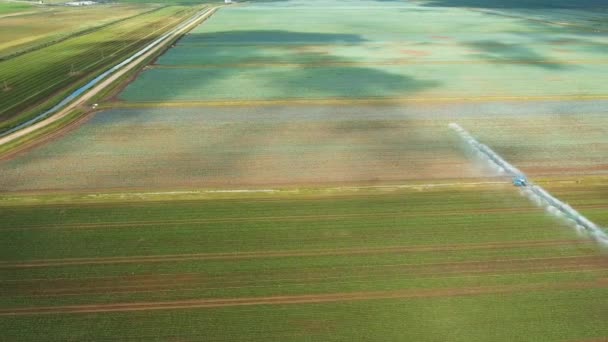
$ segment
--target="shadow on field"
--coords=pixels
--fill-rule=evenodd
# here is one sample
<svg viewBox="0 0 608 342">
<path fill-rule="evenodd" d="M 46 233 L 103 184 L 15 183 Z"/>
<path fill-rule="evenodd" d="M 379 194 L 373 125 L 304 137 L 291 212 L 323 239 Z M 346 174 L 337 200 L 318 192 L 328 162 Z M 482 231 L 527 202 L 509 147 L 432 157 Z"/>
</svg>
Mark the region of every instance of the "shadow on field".
<svg viewBox="0 0 608 342">
<path fill-rule="evenodd" d="M 559 32 L 575 30 L 591 32 L 606 32 L 608 28 L 606 17 L 608 13 L 608 2 L 604 0 L 583 0 L 577 1 L 563 0 L 441 0 L 419 0 L 417 4 L 427 7 L 446 7 L 471 9 L 489 15 L 523 19 L 531 25 L 543 23 L 538 28 L 544 30 L 550 29 Z"/>
<path fill-rule="evenodd" d="M 396 97 L 408 96 L 415 92 L 438 86 L 438 82 L 430 80 L 420 80 L 406 75 L 391 73 L 380 67 L 351 64 L 353 60 L 334 54 L 331 44 L 357 45 L 367 41 L 359 35 L 262 30 L 258 31 L 234 31 L 190 34 L 180 44 L 185 50 L 189 45 L 203 44 L 203 48 L 188 56 L 177 52 L 174 57 L 168 55 L 163 61 L 171 59 L 172 63 L 186 67 L 148 70 L 141 76 L 150 76 L 150 84 L 155 83 L 158 87 L 148 87 L 141 79 L 125 91 L 123 99 L 134 101 L 172 101 L 237 99 L 242 100 L 269 100 L 315 98 Z M 202 65 L 201 58 L 210 63 L 201 68 L 187 68 L 193 61 Z M 262 66 L 246 65 L 262 61 Z M 269 52 L 269 47 L 278 49 Z M 204 45 L 208 43 L 209 49 Z"/>
<path fill-rule="evenodd" d="M 301 32 L 278 30 L 237 30 L 233 31 L 227 31 L 187 34 L 188 43 L 234 44 L 235 43 L 252 45 L 259 44 L 269 44 L 273 43 L 284 44 L 301 44 L 305 43 L 312 44 L 318 44 L 322 43 L 326 44 L 347 43 L 355 44 L 366 41 L 360 35 L 356 34 L 323 33 L 309 32 Z"/>
<path fill-rule="evenodd" d="M 475 56 L 493 62 L 511 62 L 516 61 L 522 64 L 552 70 L 559 70 L 571 67 L 557 61 L 553 61 L 539 53 L 536 52 L 531 48 L 525 45 L 519 44 L 509 44 L 496 41 L 484 40 L 465 44 L 480 53 Z"/>
<path fill-rule="evenodd" d="M 608 3 L 604 0 L 423 0 L 418 2 L 425 6 L 448 7 L 461 7 L 476 8 L 499 9 L 585 9 L 608 8 Z"/>
</svg>

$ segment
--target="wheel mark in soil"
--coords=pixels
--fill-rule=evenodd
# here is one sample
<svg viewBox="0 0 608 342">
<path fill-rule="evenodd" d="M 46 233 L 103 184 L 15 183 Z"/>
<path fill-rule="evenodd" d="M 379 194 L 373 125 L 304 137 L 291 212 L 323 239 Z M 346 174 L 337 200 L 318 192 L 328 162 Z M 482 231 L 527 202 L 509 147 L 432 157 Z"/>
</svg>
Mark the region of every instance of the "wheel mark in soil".
<svg viewBox="0 0 608 342">
<path fill-rule="evenodd" d="M 53 291 L 46 292 L 42 290 L 7 295 L 6 297 L 59 297 L 91 295 L 150 293 L 160 293 L 208 290 L 243 289 L 264 288 L 273 288 L 278 284 L 285 286 L 308 286 L 312 284 L 329 283 L 333 285 L 342 284 L 360 284 L 385 283 L 388 277 L 375 277 L 371 275 L 351 275 L 347 276 L 322 277 L 314 278 L 286 278 L 261 280 L 231 281 L 219 284 L 215 283 L 211 286 L 205 286 L 204 282 L 199 283 L 155 285 L 145 286 L 138 285 L 124 286 L 83 288 L 73 289 L 57 289 Z M 419 273 L 415 274 L 415 279 L 464 279 L 485 278 L 507 276 L 527 276 L 531 274 L 542 275 L 580 274 L 585 273 L 589 274 L 608 271 L 606 266 L 584 265 L 573 265 L 563 268 L 558 271 L 551 271 L 552 268 L 541 267 L 515 271 L 488 272 L 483 270 L 478 271 L 454 272 L 444 272 L 438 271 Z M 335 279 L 340 281 L 331 281 Z"/>
<path fill-rule="evenodd" d="M 150 226 L 166 224 L 193 224 L 216 223 L 241 222 L 265 222 L 288 221 L 318 221 L 323 220 L 362 217 L 416 217 L 422 214 L 436 216 L 456 216 L 466 214 L 520 213 L 529 212 L 537 212 L 540 210 L 535 207 L 522 207 L 518 208 L 495 208 L 452 211 L 446 210 L 429 211 L 405 212 L 370 213 L 366 214 L 339 214 L 317 215 L 299 215 L 277 216 L 249 217 L 243 217 L 223 218 L 168 220 L 152 220 L 119 222 L 85 223 L 42 225 L 35 225 L 6 228 L 0 228 L 0 231 L 10 231 L 32 229 L 82 229 L 107 228 L 114 228 L 138 226 Z M 608 208 L 605 204 L 598 205 L 581 205 L 577 207 L 581 209 L 601 209 Z"/>
<path fill-rule="evenodd" d="M 541 247 L 570 245 L 587 246 L 591 244 L 587 241 L 581 240 L 551 240 L 547 241 L 523 241 L 512 243 L 496 243 L 474 244 L 448 245 L 400 246 L 396 246 L 373 248 L 354 248 L 299 251 L 272 251 L 225 253 L 210 253 L 145 256 L 88 258 L 80 258 L 37 260 L 22 262 L 0 262 L 0 269 L 17 269 L 41 267 L 50 267 L 80 265 L 122 264 L 169 262 L 199 260 L 231 260 L 292 257 L 311 257 L 345 255 L 365 255 L 383 253 L 404 253 L 450 251 L 487 250 L 526 247 Z"/>
<path fill-rule="evenodd" d="M 123 303 L 88 305 L 77 305 L 0 309 L 0 316 L 20 316 L 29 315 L 52 314 L 95 313 L 122 312 L 206 308 L 212 308 L 238 306 L 305 304 L 339 302 L 347 302 L 369 300 L 402 299 L 483 295 L 502 294 L 536 291 L 553 291 L 576 290 L 598 288 L 604 288 L 608 286 L 608 279 L 602 279 L 597 281 L 564 283 L 558 284 L 536 284 L 489 286 L 437 289 L 427 289 L 384 291 L 340 293 L 259 297 L 214 299 L 183 300 L 177 301 L 153 302 Z"/>
</svg>

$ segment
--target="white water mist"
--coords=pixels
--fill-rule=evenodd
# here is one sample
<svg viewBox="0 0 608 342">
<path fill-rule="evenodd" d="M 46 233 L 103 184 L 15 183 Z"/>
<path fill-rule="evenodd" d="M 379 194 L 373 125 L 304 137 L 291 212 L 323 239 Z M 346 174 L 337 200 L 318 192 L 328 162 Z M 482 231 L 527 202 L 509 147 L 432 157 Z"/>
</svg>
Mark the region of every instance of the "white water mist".
<svg viewBox="0 0 608 342">
<path fill-rule="evenodd" d="M 459 125 L 455 123 L 450 123 L 449 127 L 455 131 L 472 150 L 475 154 L 483 159 L 491 165 L 491 167 L 500 172 L 501 171 L 511 177 L 522 177 L 527 183 L 521 187 L 521 194 L 526 197 L 538 206 L 543 207 L 551 215 L 567 223 L 575 229 L 580 234 L 584 233 L 589 237 L 593 239 L 603 246 L 608 247 L 608 236 L 604 230 L 582 215 L 569 205 L 561 201 L 539 186 L 528 181 L 524 173 L 506 161 L 489 147 L 479 142 L 469 133 Z"/>
</svg>

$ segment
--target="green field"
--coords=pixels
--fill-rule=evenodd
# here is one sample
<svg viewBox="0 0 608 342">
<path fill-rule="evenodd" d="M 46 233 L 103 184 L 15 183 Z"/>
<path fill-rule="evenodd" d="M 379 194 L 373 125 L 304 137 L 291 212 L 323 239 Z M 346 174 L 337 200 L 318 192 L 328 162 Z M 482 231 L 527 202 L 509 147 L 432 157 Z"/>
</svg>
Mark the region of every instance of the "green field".
<svg viewBox="0 0 608 342">
<path fill-rule="evenodd" d="M 0 35 L 2 39 L 0 43 L 0 59 L 7 59 L 14 55 L 27 52 L 88 31 L 93 29 L 155 8 L 155 6 L 129 5 L 116 5 L 110 5 L 86 7 L 31 7 L 27 14 L 3 18 L 0 22 Z"/>
<path fill-rule="evenodd" d="M 18 2 L 0 2 L 0 16 L 21 12 L 23 12 L 30 11 L 35 9 L 36 8 L 30 5 L 30 4 Z"/>
<path fill-rule="evenodd" d="M 91 33 L 79 36 L 0 62 L 0 78 L 3 87 L 0 93 L 0 130 L 5 130 L 39 114 L 42 107 L 49 107 L 49 102 L 60 102 L 52 96 L 66 96 L 67 91 L 92 79 L 97 75 L 120 62 L 194 13 L 195 8 L 189 7 L 171 6 L 102 28 Z"/>
<path fill-rule="evenodd" d="M 604 316 L 608 262 L 592 244 L 578 240 L 573 232 L 528 203 L 509 186 L 463 189 L 412 191 L 354 195 L 348 193 L 262 196 L 243 198 L 150 202 L 105 202 L 12 206 L 4 199 L 2 209 L 0 323 L 5 339 L 85 340 L 128 339 L 163 340 L 168 338 L 218 340 L 341 340 L 367 335 L 369 339 L 482 341 L 487 340 L 571 340 L 605 336 Z M 148 303 L 152 307 L 143 312 L 128 303 Z M 115 312 L 113 304 L 124 304 L 127 312 Z M 175 309 L 165 309 L 158 303 L 174 303 Z M 77 313 L 95 306 L 97 313 Z M 608 223 L 604 199 L 602 221 Z M 540 317 L 532 325 L 526 322 L 531 316 Z"/>
<path fill-rule="evenodd" d="M 292 0 L 288 1 L 254 1 L 223 7 L 131 78 L 96 98 L 97 110 L 78 109 L 84 114 L 63 130 L 42 133 L 43 138 L 0 153 L 0 339 L 14 341 L 562 341 L 596 342 L 608 338 L 608 255 L 605 249 L 547 210 L 532 203 L 510 180 L 476 157 L 447 125 L 455 121 L 538 183 L 601 227 L 608 227 L 608 88 L 601 76 L 608 71 L 607 7 L 600 1 L 499 0 L 350 1 Z M 68 46 L 65 62 L 25 63 L 11 71 L 0 67 L 0 75 L 10 73 L 23 84 L 14 98 L 0 91 L 0 119 L 13 103 L 24 103 L 28 89 L 44 70 L 67 69 L 78 58 L 105 62 L 98 56 L 131 40 L 126 31 L 138 38 L 182 17 L 195 8 L 171 6 L 91 33 L 98 40 L 88 46 L 86 34 L 49 47 Z M 58 71 L 36 82 L 61 79 L 67 87 L 86 75 L 66 77 Z M 15 70 L 33 70 L 23 82 Z M 70 55 L 81 38 L 82 55 Z"/>
</svg>

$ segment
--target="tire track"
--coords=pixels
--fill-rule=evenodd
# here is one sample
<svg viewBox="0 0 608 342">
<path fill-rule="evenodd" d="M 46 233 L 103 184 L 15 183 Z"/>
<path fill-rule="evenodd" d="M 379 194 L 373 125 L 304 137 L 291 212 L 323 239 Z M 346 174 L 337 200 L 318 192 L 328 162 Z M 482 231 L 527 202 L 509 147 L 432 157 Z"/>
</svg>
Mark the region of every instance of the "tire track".
<svg viewBox="0 0 608 342">
<path fill-rule="evenodd" d="M 604 288 L 608 287 L 608 278 L 595 281 L 562 283 L 558 284 L 534 284 L 487 286 L 435 289 L 420 289 L 339 293 L 256 297 L 236 298 L 202 299 L 153 302 L 118 303 L 87 305 L 75 305 L 40 307 L 33 307 L 6 309 L 0 309 L 0 316 L 19 316 L 53 314 L 99 313 L 162 310 L 191 309 L 262 305 L 278 305 L 311 304 L 338 302 L 347 302 L 373 300 L 404 299 L 484 295 L 518 293 L 536 291 L 556 291 Z"/>
<path fill-rule="evenodd" d="M 113 264 L 131 264 L 188 261 L 229 260 L 237 260 L 271 258 L 296 257 L 342 256 L 355 255 L 364 255 L 390 253 L 444 252 L 450 251 L 485 250 L 503 249 L 527 247 L 549 247 L 570 245 L 587 246 L 590 242 L 578 240 L 549 240 L 545 241 L 525 241 L 501 243 L 497 242 L 492 243 L 472 244 L 440 245 L 405 246 L 395 246 L 372 248 L 353 248 L 297 251 L 265 251 L 222 253 L 204 253 L 142 256 L 85 258 L 49 259 L 34 260 L 22 262 L 0 262 L 0 269 L 20 269 L 46 267 L 75 266 Z"/>
<path fill-rule="evenodd" d="M 88 280 L 32 282 L 23 281 L 0 287 L 2 296 L 7 297 L 23 296 L 32 297 L 61 297 L 66 296 L 158 292 L 164 292 L 271 287 L 280 284 L 284 286 L 307 286 L 316 284 L 365 283 L 384 282 L 388 279 L 438 279 L 488 277 L 513 275 L 583 273 L 604 272 L 608 271 L 608 258 L 591 256 L 556 259 L 552 258 L 538 259 L 522 259 L 449 263 L 380 265 L 372 268 L 358 266 L 346 268 L 289 270 L 280 272 L 240 273 L 215 276 L 184 274 L 178 274 L 168 277 L 155 277 L 127 279 L 94 279 Z"/>
<path fill-rule="evenodd" d="M 251 217 L 213 218 L 191 219 L 161 220 L 137 220 L 125 222 L 79 223 L 66 224 L 34 225 L 16 227 L 0 228 L 0 231 L 15 231 L 31 229 L 92 229 L 132 227 L 152 226 L 170 224 L 194 224 L 217 223 L 246 222 L 263 222 L 296 221 L 338 220 L 348 218 L 372 218 L 395 217 L 417 217 L 421 215 L 444 216 L 456 216 L 466 214 L 520 213 L 531 212 L 539 212 L 538 207 L 516 207 L 514 208 L 497 208 L 462 210 L 433 210 L 410 212 L 365 213 L 353 214 L 302 215 L 271 216 Z M 593 205 L 582 205 L 578 208 L 585 209 L 601 209 L 608 208 L 608 206 L 603 204 L 597 204 Z"/>
</svg>

